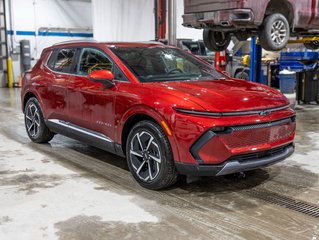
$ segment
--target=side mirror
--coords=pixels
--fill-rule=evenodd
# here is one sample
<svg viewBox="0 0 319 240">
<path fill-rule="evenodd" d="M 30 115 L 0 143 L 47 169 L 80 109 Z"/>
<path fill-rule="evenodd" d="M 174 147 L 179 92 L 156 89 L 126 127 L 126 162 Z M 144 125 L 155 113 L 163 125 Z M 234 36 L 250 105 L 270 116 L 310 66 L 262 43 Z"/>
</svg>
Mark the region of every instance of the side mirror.
<svg viewBox="0 0 319 240">
<path fill-rule="evenodd" d="M 113 83 L 114 77 L 114 76 L 112 72 L 108 70 L 95 70 L 90 73 L 88 77 L 91 81 L 96 82 L 102 83 L 105 87 L 110 88 L 114 87 L 115 85 L 114 81 Z"/>
</svg>

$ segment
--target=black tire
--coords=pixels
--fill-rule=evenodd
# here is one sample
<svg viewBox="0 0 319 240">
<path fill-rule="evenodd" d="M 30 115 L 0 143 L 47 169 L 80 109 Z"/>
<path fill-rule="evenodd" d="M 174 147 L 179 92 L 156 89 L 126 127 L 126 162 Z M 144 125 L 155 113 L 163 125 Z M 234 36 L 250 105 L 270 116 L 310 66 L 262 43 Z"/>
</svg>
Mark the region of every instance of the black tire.
<svg viewBox="0 0 319 240">
<path fill-rule="evenodd" d="M 238 31 L 235 33 L 235 37 L 240 41 L 246 41 L 250 36 L 250 34 L 246 31 Z"/>
<path fill-rule="evenodd" d="M 140 185 L 148 189 L 157 190 L 166 188 L 176 183 L 178 175 L 175 166 L 172 152 L 170 144 L 162 128 L 154 122 L 145 120 L 138 123 L 132 128 L 128 136 L 126 147 L 126 156 L 129 168 L 133 176 Z M 153 160 L 156 156 L 157 161 Z"/>
<path fill-rule="evenodd" d="M 226 32 L 221 32 L 215 31 L 208 29 L 204 29 L 203 34 L 203 40 L 205 45 L 209 50 L 214 51 L 222 51 L 226 50 L 229 45 L 231 40 L 231 36 L 230 33 Z"/>
<path fill-rule="evenodd" d="M 26 130 L 29 137 L 33 142 L 38 143 L 46 143 L 50 141 L 54 137 L 54 133 L 49 130 L 46 125 L 44 119 L 42 110 L 39 102 L 34 96 L 27 101 L 24 111 L 25 124 Z"/>
<path fill-rule="evenodd" d="M 236 73 L 234 77 L 235 78 L 237 79 L 250 80 L 249 73 L 250 72 L 244 71 L 240 71 Z"/>
<path fill-rule="evenodd" d="M 261 45 L 265 50 L 272 51 L 277 51 L 281 50 L 287 45 L 290 35 L 290 27 L 288 22 L 285 16 L 281 14 L 277 13 L 276 14 L 272 14 L 270 15 L 265 18 L 262 26 L 259 31 L 259 37 Z"/>
<path fill-rule="evenodd" d="M 311 41 L 313 42 L 304 43 L 304 46 L 308 49 L 312 50 L 316 50 L 319 49 L 319 41 Z"/>
</svg>

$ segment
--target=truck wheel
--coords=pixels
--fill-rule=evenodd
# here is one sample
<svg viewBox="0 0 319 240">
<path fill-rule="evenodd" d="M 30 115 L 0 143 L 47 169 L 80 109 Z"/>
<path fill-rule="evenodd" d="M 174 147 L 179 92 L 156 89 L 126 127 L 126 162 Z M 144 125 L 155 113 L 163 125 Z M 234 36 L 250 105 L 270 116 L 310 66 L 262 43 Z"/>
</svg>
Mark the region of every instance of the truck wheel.
<svg viewBox="0 0 319 240">
<path fill-rule="evenodd" d="M 162 128 L 156 123 L 149 121 L 141 121 L 133 127 L 129 134 L 126 147 L 126 155 L 129 168 L 133 176 L 140 185 L 148 189 L 157 190 L 172 186 L 177 180 L 177 173 L 170 144 Z"/>
<path fill-rule="evenodd" d="M 204 29 L 203 34 L 203 40 L 205 45 L 209 50 L 214 51 L 222 51 L 226 50 L 230 43 L 231 39 L 230 33 L 226 32 L 221 32 L 215 31 L 208 29 Z"/>
<path fill-rule="evenodd" d="M 319 49 L 319 41 L 311 41 L 313 42 L 304 43 L 304 46 L 308 49 L 312 50 L 316 50 Z"/>
<path fill-rule="evenodd" d="M 259 31 L 259 37 L 261 45 L 265 50 L 272 51 L 278 51 L 284 48 L 288 42 L 290 35 L 290 29 L 289 24 L 285 16 L 281 14 L 277 13 L 276 14 L 272 14 L 268 16 L 265 18 L 262 26 Z"/>
</svg>

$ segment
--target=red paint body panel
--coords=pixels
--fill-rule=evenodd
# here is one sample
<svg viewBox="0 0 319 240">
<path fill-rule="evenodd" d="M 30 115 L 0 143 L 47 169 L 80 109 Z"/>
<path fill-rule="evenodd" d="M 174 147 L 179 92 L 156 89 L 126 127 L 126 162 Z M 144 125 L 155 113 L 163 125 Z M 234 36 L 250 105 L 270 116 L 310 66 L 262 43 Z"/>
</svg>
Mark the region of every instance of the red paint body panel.
<svg viewBox="0 0 319 240">
<path fill-rule="evenodd" d="M 106 135 L 116 143 L 122 144 L 122 134 L 123 128 L 128 119 L 136 114 L 143 114 L 150 117 L 159 124 L 164 120 L 172 131 L 172 136 L 167 136 L 171 145 L 175 161 L 184 163 L 197 164 L 190 150 L 193 145 L 202 135 L 213 127 L 218 126 L 222 127 L 244 125 L 249 125 L 289 118 L 295 115 L 295 111 L 288 107 L 265 116 L 255 114 L 239 116 L 228 116 L 219 117 L 191 115 L 177 112 L 174 108 L 214 112 L 235 112 L 273 108 L 289 104 L 288 100 L 278 91 L 262 85 L 245 81 L 232 79 L 204 81 L 140 83 L 131 71 L 126 66 L 109 48 L 115 46 L 119 48 L 124 47 L 149 47 L 160 46 L 153 43 L 93 43 L 84 42 L 57 45 L 45 50 L 38 64 L 24 77 L 22 92 L 22 103 L 25 104 L 25 97 L 32 92 L 39 100 L 44 113 L 45 119 L 60 119 L 97 132 Z M 71 74 L 61 74 L 50 70 L 46 65 L 47 58 L 53 49 L 68 47 L 94 47 L 102 50 L 114 61 L 126 76 L 128 82 L 115 81 L 115 87 L 107 88 L 101 83 L 90 81 L 88 77 Z M 294 137 L 295 122 L 286 125 L 240 132 L 215 138 L 205 144 L 199 153 L 205 164 L 220 164 L 233 155 L 274 148 L 292 142 Z"/>
</svg>

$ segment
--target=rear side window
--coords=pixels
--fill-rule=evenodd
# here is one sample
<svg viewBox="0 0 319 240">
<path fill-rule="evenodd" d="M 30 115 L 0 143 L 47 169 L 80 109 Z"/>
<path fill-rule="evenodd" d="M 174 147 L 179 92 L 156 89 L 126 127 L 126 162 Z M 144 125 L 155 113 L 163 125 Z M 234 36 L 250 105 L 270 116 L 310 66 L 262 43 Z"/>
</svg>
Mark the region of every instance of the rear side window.
<svg viewBox="0 0 319 240">
<path fill-rule="evenodd" d="M 53 50 L 50 54 L 49 61 L 48 59 L 47 65 L 49 68 L 53 70 L 54 68 L 54 66 L 56 58 L 56 52 L 54 51 Z"/>
<path fill-rule="evenodd" d="M 57 52 L 53 52 L 50 57 L 49 62 L 48 60 L 47 66 L 51 69 L 58 72 L 69 73 L 71 72 L 71 67 L 72 67 L 76 51 L 76 49 L 59 49 L 61 50 L 57 50 Z"/>
</svg>

